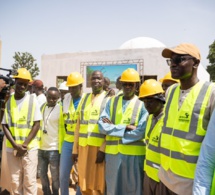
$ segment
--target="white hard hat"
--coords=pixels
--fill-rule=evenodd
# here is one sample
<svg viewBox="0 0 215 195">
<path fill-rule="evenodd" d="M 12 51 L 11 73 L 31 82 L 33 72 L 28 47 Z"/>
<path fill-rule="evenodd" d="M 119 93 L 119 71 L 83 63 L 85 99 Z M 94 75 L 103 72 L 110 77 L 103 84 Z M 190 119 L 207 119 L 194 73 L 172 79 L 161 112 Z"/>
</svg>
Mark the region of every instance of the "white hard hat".
<svg viewBox="0 0 215 195">
<path fill-rule="evenodd" d="M 65 81 L 61 83 L 59 87 L 59 90 L 68 90 L 68 87 L 66 85 L 67 82 Z"/>
</svg>

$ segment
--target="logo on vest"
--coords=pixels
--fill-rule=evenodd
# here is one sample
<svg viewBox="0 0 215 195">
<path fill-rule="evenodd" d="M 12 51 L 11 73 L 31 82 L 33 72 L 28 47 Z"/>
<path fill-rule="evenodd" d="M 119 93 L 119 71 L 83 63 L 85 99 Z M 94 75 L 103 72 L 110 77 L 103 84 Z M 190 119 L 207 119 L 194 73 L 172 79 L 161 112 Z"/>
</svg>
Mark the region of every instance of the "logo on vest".
<svg viewBox="0 0 215 195">
<path fill-rule="evenodd" d="M 179 117 L 179 121 L 185 122 L 189 122 L 190 121 L 189 114 L 188 113 L 184 113 L 184 115 L 180 116 Z"/>
<path fill-rule="evenodd" d="M 96 109 L 90 113 L 92 114 L 90 115 L 97 116 L 99 114 L 97 110 Z"/>
<path fill-rule="evenodd" d="M 26 117 L 24 116 L 23 116 L 19 118 L 19 121 L 26 121 Z"/>
<path fill-rule="evenodd" d="M 152 137 L 152 141 L 157 143 L 159 140 L 159 136 L 154 136 L 156 137 Z"/>
<path fill-rule="evenodd" d="M 131 120 L 132 119 L 128 118 L 123 120 L 123 124 L 130 124 Z"/>
</svg>

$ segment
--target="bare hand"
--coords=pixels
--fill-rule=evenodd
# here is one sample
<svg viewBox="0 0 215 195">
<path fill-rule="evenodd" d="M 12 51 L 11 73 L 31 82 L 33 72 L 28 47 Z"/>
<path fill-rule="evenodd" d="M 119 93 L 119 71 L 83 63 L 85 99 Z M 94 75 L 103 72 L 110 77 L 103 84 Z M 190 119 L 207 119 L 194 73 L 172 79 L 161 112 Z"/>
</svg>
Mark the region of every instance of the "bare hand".
<svg viewBox="0 0 215 195">
<path fill-rule="evenodd" d="M 27 151 L 27 147 L 28 146 L 24 145 L 17 144 L 15 148 L 17 151 L 16 157 L 17 155 L 17 157 L 21 157 L 25 155 Z"/>
<path fill-rule="evenodd" d="M 73 163 L 77 163 L 78 161 L 78 154 L 72 154 L 72 161 Z"/>
<path fill-rule="evenodd" d="M 94 163 L 102 163 L 104 161 L 105 157 L 105 153 L 101 151 L 98 151 L 97 154 L 96 162 Z"/>
<path fill-rule="evenodd" d="M 108 118 L 102 118 L 102 120 L 104 123 L 113 124 Z"/>
<path fill-rule="evenodd" d="M 136 129 L 136 126 L 132 125 L 127 125 L 126 128 L 127 131 L 131 131 Z"/>
</svg>

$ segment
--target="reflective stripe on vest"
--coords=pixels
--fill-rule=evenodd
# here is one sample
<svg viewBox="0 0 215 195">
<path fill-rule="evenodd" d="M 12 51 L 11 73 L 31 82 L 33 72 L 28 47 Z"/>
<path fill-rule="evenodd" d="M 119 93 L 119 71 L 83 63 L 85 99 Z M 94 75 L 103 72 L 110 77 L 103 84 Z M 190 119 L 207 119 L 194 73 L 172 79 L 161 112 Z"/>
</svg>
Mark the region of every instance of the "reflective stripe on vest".
<svg viewBox="0 0 215 195">
<path fill-rule="evenodd" d="M 109 99 L 108 97 L 105 97 L 106 92 L 102 92 L 94 103 L 93 106 L 91 100 L 92 94 L 86 94 L 85 98 L 81 106 L 80 117 L 80 121 L 79 140 L 79 145 L 82 146 L 90 145 L 93 146 L 101 146 L 104 141 L 105 135 L 101 134 L 100 135 L 98 124 L 99 117 Z"/>
<path fill-rule="evenodd" d="M 67 131 L 66 132 L 64 140 L 68 142 L 74 142 L 74 132 L 76 127 L 77 121 L 76 112 L 75 107 L 74 107 L 72 98 L 71 97 L 69 109 L 69 113 L 67 113 L 66 117 L 67 117 L 65 121 Z"/>
<path fill-rule="evenodd" d="M 160 150 L 161 154 L 161 163 L 162 167 L 166 170 L 170 169 L 174 173 L 183 177 L 193 179 L 197 161 L 201 145 L 201 143 L 204 138 L 206 132 L 206 128 L 203 124 L 204 120 L 208 123 L 209 117 L 207 120 L 204 116 L 206 107 L 207 107 L 211 91 L 211 84 L 207 82 L 198 82 L 191 90 L 185 99 L 180 109 L 178 109 L 178 100 L 180 91 L 179 86 L 174 86 L 170 88 L 170 90 L 165 108 L 164 123 L 161 136 Z"/>
<path fill-rule="evenodd" d="M 117 96 L 111 99 L 110 108 L 110 117 L 113 124 L 118 124 L 133 125 L 137 126 L 138 125 L 140 112 L 143 104 L 136 96 L 131 100 L 126 109 L 124 113 L 122 113 L 122 106 L 123 96 Z M 107 134 L 106 139 L 106 148 L 105 152 L 109 154 L 116 154 L 120 152 L 121 153 L 127 155 L 145 155 L 145 143 L 141 140 L 127 144 L 123 144 L 121 139 L 117 137 L 113 136 L 108 136 Z"/>
<path fill-rule="evenodd" d="M 6 108 L 7 108 L 5 113 L 6 117 L 6 121 L 9 127 L 10 132 L 13 138 L 17 144 L 23 144 L 26 139 L 28 136 L 32 128 L 34 121 L 33 123 L 33 118 L 35 107 L 34 100 L 34 96 L 30 95 L 27 95 L 27 96 L 23 102 L 22 107 L 19 112 L 15 99 L 13 94 L 9 99 L 7 103 Z M 39 145 L 38 140 L 40 140 L 40 133 L 38 130 L 38 132 L 34 139 L 29 143 L 28 148 L 29 149 L 30 149 Z M 10 142 L 7 139 L 6 145 L 7 147 L 12 148 L 13 148 Z"/>
<path fill-rule="evenodd" d="M 160 153 L 159 146 L 158 148 L 159 142 L 160 134 L 162 126 L 162 118 L 159 119 L 153 128 L 152 127 L 152 122 L 153 116 L 154 115 L 150 114 L 148 120 L 147 119 L 146 134 L 145 139 L 147 144 L 146 147 L 146 156 L 144 164 L 144 169 L 148 177 L 158 182 L 160 181 L 158 177 L 158 170 L 160 166 Z"/>
</svg>

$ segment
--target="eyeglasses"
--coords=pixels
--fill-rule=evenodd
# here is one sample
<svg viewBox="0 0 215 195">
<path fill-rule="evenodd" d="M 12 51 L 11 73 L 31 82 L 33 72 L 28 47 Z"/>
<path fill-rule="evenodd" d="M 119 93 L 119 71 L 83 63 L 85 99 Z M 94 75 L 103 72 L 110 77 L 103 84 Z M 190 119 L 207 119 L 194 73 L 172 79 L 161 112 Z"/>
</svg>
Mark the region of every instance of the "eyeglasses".
<svg viewBox="0 0 215 195">
<path fill-rule="evenodd" d="M 130 87 L 134 87 L 135 83 L 123 82 L 125 83 L 122 83 L 123 88 L 124 87 L 129 86 Z"/>
<path fill-rule="evenodd" d="M 166 60 L 168 65 L 171 66 L 173 64 L 177 64 L 177 65 L 183 62 L 191 59 L 196 59 L 194 57 L 190 57 L 180 56 L 176 56 L 175 58 L 169 59 Z"/>
</svg>

